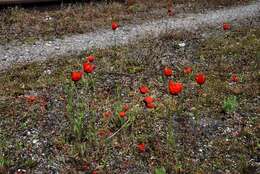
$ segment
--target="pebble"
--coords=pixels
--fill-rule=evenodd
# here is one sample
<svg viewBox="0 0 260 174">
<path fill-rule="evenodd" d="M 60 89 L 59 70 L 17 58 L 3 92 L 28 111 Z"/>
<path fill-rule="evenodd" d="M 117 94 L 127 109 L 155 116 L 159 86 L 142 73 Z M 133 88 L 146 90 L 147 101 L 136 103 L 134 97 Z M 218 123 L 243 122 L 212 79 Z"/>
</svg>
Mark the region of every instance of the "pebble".
<svg viewBox="0 0 260 174">
<path fill-rule="evenodd" d="M 185 47 L 186 45 L 184 42 L 182 43 L 177 44 L 181 47 Z"/>
<path fill-rule="evenodd" d="M 32 141 L 34 145 L 35 144 L 38 142 L 38 141 L 39 140 L 35 139 Z"/>
</svg>

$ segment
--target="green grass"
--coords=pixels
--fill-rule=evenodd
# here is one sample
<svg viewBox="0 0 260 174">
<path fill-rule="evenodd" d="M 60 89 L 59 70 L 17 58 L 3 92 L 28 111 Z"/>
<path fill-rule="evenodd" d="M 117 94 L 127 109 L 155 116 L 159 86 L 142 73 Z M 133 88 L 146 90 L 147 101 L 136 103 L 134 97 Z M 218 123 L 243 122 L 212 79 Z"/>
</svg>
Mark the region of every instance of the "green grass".
<svg viewBox="0 0 260 174">
<path fill-rule="evenodd" d="M 235 111 L 238 104 L 236 96 L 229 96 L 231 97 L 226 97 L 228 98 L 224 100 L 223 104 L 223 108 L 225 112 L 233 112 Z"/>
</svg>

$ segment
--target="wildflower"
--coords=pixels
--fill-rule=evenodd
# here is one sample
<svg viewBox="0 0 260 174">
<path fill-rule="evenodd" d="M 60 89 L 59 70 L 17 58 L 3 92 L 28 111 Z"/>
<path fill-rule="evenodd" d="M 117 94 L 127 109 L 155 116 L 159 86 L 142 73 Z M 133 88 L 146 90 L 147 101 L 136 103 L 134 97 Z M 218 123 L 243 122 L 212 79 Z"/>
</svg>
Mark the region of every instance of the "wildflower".
<svg viewBox="0 0 260 174">
<path fill-rule="evenodd" d="M 112 112 L 111 111 L 107 111 L 103 113 L 103 116 L 106 118 L 110 118 L 112 116 Z"/>
<path fill-rule="evenodd" d="M 122 111 L 120 113 L 119 111 L 119 115 L 122 119 L 123 118 L 126 116 L 126 112 Z"/>
<path fill-rule="evenodd" d="M 174 15 L 173 8 L 173 2 L 171 1 L 172 0 L 168 1 L 168 14 L 169 16 L 173 16 Z"/>
<path fill-rule="evenodd" d="M 224 31 L 229 30 L 231 29 L 231 24 L 227 23 L 223 23 L 223 30 L 226 30 Z"/>
<path fill-rule="evenodd" d="M 112 30 L 114 30 L 115 31 L 119 26 L 117 22 L 112 22 L 112 26 L 111 24 Z"/>
<path fill-rule="evenodd" d="M 151 109 L 156 107 L 154 103 L 147 103 L 146 106 L 148 109 Z"/>
<path fill-rule="evenodd" d="M 150 103 L 153 103 L 154 102 L 154 98 L 150 97 L 152 96 L 148 96 L 146 97 L 145 97 L 143 101 L 144 101 L 146 105 Z"/>
<path fill-rule="evenodd" d="M 144 85 L 140 87 L 139 86 L 139 90 L 141 94 L 145 94 L 149 92 L 149 88 L 146 86 Z"/>
<path fill-rule="evenodd" d="M 25 96 L 25 97 L 27 101 L 27 102 L 32 103 L 37 99 L 37 96 L 31 95 L 29 96 Z"/>
<path fill-rule="evenodd" d="M 95 170 L 91 173 L 93 174 L 97 174 L 99 173 Z"/>
<path fill-rule="evenodd" d="M 154 103 L 152 102 L 154 102 L 154 98 L 150 97 L 152 96 L 149 96 L 145 97 L 143 101 L 145 102 L 145 106 L 150 109 L 155 108 L 156 107 Z"/>
<path fill-rule="evenodd" d="M 89 62 L 93 62 L 95 59 L 95 57 L 91 55 L 87 57 L 87 61 Z"/>
<path fill-rule="evenodd" d="M 168 84 L 168 89 L 169 87 L 170 94 L 175 95 L 179 94 L 182 90 L 183 88 L 183 87 L 182 83 L 177 83 L 179 82 L 174 83 L 171 79 Z"/>
<path fill-rule="evenodd" d="M 171 68 L 167 68 L 167 66 L 164 70 L 164 75 L 167 76 L 171 76 L 173 73 Z"/>
<path fill-rule="evenodd" d="M 173 9 L 168 9 L 168 16 L 173 16 L 174 14 Z"/>
<path fill-rule="evenodd" d="M 206 80 L 206 76 L 202 73 L 198 73 L 195 78 L 196 82 L 200 85 L 204 84 Z"/>
<path fill-rule="evenodd" d="M 184 67 L 184 71 L 183 69 L 184 73 L 184 74 L 188 74 L 192 73 L 192 68 L 190 67 Z"/>
<path fill-rule="evenodd" d="M 239 80 L 238 76 L 235 74 L 234 73 L 231 77 L 231 81 L 234 82 L 238 82 Z"/>
<path fill-rule="evenodd" d="M 82 72 L 80 71 L 75 71 L 71 72 L 71 77 L 72 81 L 74 81 L 75 82 L 80 80 L 82 76 Z"/>
<path fill-rule="evenodd" d="M 90 167 L 88 163 L 84 162 L 82 166 L 82 171 L 86 171 L 84 172 L 88 171 Z"/>
<path fill-rule="evenodd" d="M 84 72 L 88 73 L 92 73 L 94 71 L 95 67 L 95 66 L 91 64 L 86 62 L 87 63 L 83 63 L 83 66 Z"/>
<path fill-rule="evenodd" d="M 137 147 L 140 153 L 141 151 L 142 153 L 145 152 L 145 144 L 143 143 L 141 143 L 137 145 Z"/>
</svg>

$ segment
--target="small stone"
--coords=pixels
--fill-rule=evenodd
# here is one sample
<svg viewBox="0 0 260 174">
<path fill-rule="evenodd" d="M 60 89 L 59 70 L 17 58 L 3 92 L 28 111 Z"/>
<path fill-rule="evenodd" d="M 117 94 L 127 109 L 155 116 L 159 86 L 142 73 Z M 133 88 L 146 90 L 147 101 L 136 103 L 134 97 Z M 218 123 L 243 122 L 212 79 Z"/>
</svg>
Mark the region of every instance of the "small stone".
<svg viewBox="0 0 260 174">
<path fill-rule="evenodd" d="M 44 73 L 45 74 L 50 75 L 52 73 L 51 70 L 47 69 L 49 70 L 45 70 Z"/>
<path fill-rule="evenodd" d="M 180 48 L 181 47 L 185 47 L 187 45 L 183 42 L 178 44 Z"/>
</svg>

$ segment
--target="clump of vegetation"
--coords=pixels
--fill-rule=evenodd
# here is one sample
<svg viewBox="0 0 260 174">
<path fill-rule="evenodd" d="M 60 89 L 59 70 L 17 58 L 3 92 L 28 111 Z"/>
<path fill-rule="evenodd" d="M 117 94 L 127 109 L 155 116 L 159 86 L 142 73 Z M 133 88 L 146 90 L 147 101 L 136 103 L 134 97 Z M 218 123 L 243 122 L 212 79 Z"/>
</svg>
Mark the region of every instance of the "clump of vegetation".
<svg viewBox="0 0 260 174">
<path fill-rule="evenodd" d="M 161 168 L 156 168 L 155 170 L 155 174 L 166 174 L 166 171 L 164 167 L 159 167 Z"/>
<path fill-rule="evenodd" d="M 223 103 L 223 109 L 226 113 L 233 112 L 236 110 L 238 105 L 237 98 L 236 96 L 230 96 L 226 98 Z"/>
</svg>

